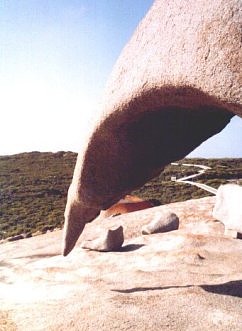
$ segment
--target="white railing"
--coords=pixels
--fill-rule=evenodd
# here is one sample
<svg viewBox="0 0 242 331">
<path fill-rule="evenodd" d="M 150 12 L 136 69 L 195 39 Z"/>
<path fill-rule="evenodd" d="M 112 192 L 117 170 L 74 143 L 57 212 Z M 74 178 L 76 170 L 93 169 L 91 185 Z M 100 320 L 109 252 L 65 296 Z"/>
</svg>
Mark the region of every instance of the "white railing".
<svg viewBox="0 0 242 331">
<path fill-rule="evenodd" d="M 188 179 L 194 178 L 200 176 L 206 172 L 206 170 L 211 169 L 211 168 L 207 166 L 194 164 L 190 164 L 184 163 L 185 164 L 181 164 L 181 166 L 193 167 L 197 167 L 201 169 L 196 173 L 192 175 L 186 176 L 178 179 L 174 176 L 171 177 L 171 180 L 177 182 L 184 183 L 188 184 L 193 185 L 209 192 L 215 195 L 216 195 L 217 191 L 218 190 L 214 188 L 205 184 L 204 184 L 197 182 L 189 181 Z M 177 163 L 170 163 L 173 165 L 179 166 L 179 164 Z"/>
</svg>

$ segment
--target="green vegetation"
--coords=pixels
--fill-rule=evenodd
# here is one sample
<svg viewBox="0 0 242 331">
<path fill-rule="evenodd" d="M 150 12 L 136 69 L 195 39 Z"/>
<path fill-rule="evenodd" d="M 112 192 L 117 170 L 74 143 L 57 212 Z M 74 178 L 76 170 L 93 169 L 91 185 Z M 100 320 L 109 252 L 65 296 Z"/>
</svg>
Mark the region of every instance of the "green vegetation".
<svg viewBox="0 0 242 331">
<path fill-rule="evenodd" d="M 177 179 L 197 173 L 200 169 L 197 167 L 189 167 L 180 165 L 183 163 L 204 165 L 210 167 L 205 173 L 193 179 L 188 179 L 191 181 L 195 181 L 206 184 L 214 188 L 218 188 L 222 184 L 230 182 L 234 182 L 242 184 L 242 158 L 234 159 L 204 159 L 196 158 L 190 159 L 186 158 L 186 159 L 179 161 L 179 165 L 168 165 L 165 169 L 158 177 L 147 183 L 141 188 L 135 191 L 134 193 L 143 198 L 150 199 L 150 198 L 159 200 L 161 204 L 166 204 L 174 202 L 184 201 L 190 199 L 199 198 L 211 195 L 213 195 L 208 192 L 191 185 L 171 181 L 171 177 L 176 176 Z"/>
<path fill-rule="evenodd" d="M 45 153 L 34 152 L 30 153 L 26 153 L 10 156 L 0 156 L 0 239 L 19 234 L 40 231 L 44 232 L 48 229 L 52 229 L 61 226 L 63 222 L 63 215 L 67 192 L 71 180 L 76 159 L 76 154 L 63 152 L 53 153 Z"/>
<path fill-rule="evenodd" d="M 66 200 L 67 191 L 70 184 L 77 155 L 71 152 L 45 153 L 33 152 L 7 156 L 0 156 L 0 239 L 24 233 L 33 233 L 37 231 L 45 232 L 63 225 L 63 216 Z M 181 177 L 196 173 L 199 168 L 169 165 L 160 176 L 147 183 L 141 188 L 132 193 L 147 199 L 154 199 L 159 200 L 161 204 L 208 196 L 209 193 L 195 187 L 171 181 L 171 176 Z M 203 175 L 194 179 L 207 184 L 215 188 L 229 180 L 241 182 L 242 176 L 242 159 L 185 159 L 178 163 L 188 163 L 208 165 L 212 168 Z"/>
</svg>

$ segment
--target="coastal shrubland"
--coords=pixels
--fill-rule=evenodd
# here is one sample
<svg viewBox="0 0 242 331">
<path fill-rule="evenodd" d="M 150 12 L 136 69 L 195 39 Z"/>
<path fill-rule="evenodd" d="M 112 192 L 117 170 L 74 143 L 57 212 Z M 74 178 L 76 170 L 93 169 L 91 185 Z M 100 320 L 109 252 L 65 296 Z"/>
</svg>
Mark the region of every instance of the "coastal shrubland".
<svg viewBox="0 0 242 331">
<path fill-rule="evenodd" d="M 0 156 L 0 240 L 9 237 L 21 234 L 31 235 L 38 231 L 42 233 L 52 229 L 62 227 L 63 223 L 63 216 L 66 200 L 67 191 L 70 184 L 76 160 L 77 154 L 72 152 L 43 153 L 37 152 L 33 152 L 7 156 Z M 171 177 L 175 177 L 179 178 L 193 174 L 198 171 L 198 167 L 190 167 L 182 166 L 182 163 L 200 164 L 212 167 L 201 176 L 193 179 L 216 188 L 220 185 L 229 182 L 233 182 L 242 183 L 242 158 L 237 159 L 188 159 L 180 160 L 178 165 L 169 165 L 165 169 L 158 177 L 152 180 L 139 189 L 131 193 L 146 199 L 155 199 L 164 204 L 207 196 L 211 194 L 193 186 L 171 181 Z"/>
</svg>

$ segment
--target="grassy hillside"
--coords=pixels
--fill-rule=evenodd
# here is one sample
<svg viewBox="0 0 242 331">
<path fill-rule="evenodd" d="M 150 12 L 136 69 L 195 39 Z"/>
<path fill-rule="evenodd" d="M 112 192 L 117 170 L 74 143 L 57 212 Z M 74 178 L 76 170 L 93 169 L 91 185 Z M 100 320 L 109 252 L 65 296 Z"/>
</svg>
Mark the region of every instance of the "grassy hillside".
<svg viewBox="0 0 242 331">
<path fill-rule="evenodd" d="M 63 226 L 63 216 L 67 192 L 71 180 L 77 154 L 70 152 L 46 153 L 32 152 L 9 156 L 0 156 L 0 240 L 8 237 L 23 233 L 32 233 L 38 231 L 44 232 L 49 229 Z M 169 165 L 160 176 L 149 182 L 143 187 L 132 193 L 148 199 L 157 199 L 162 204 L 207 196 L 209 193 L 192 186 L 173 182 L 170 180 L 172 176 L 181 177 L 197 172 L 197 168 Z M 196 179 L 201 182 L 206 183 L 216 188 L 221 184 L 232 180 L 236 181 L 242 179 L 242 159 L 187 159 L 179 162 L 208 165 L 213 169 L 207 171 L 206 174 Z"/>
<path fill-rule="evenodd" d="M 34 232 L 39 230 L 44 232 L 48 227 L 53 228 L 61 225 L 63 221 L 63 214 L 67 191 L 68 187 L 70 183 L 77 154 L 60 152 L 58 153 L 45 153 L 33 152 L 4 157 L 0 157 L 0 239 L 22 233 Z"/>
</svg>

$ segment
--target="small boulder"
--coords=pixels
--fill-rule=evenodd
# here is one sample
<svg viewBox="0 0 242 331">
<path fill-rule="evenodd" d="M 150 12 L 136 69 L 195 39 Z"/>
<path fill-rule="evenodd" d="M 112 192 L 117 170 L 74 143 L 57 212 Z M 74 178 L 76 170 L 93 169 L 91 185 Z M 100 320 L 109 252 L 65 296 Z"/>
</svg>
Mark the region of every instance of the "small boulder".
<svg viewBox="0 0 242 331">
<path fill-rule="evenodd" d="M 25 238 L 26 237 L 22 234 L 18 234 L 20 235 L 16 235 L 8 238 L 7 240 L 10 242 L 20 240 Z"/>
<path fill-rule="evenodd" d="M 223 223 L 225 227 L 225 235 L 228 235 L 232 237 L 237 237 L 237 232 L 242 234 L 242 186 L 234 184 L 228 184 L 224 185 L 221 185 L 218 190 L 216 196 L 216 200 L 215 205 L 213 211 L 213 217 Z"/>
<path fill-rule="evenodd" d="M 25 239 L 26 238 L 28 238 L 32 237 L 32 233 L 30 232 L 28 232 L 24 234 Z"/>
<path fill-rule="evenodd" d="M 167 212 L 157 212 L 154 216 L 150 223 L 147 224 L 142 227 L 142 234 L 146 235 L 156 233 L 168 232 L 169 231 L 177 230 L 179 226 L 179 219 L 177 215 L 176 214 L 169 211 L 165 211 Z"/>
<path fill-rule="evenodd" d="M 81 247 L 85 249 L 100 251 L 102 252 L 115 251 L 119 250 L 121 248 L 124 241 L 123 227 L 119 225 L 119 227 L 111 229 L 105 230 L 105 232 L 101 234 L 102 235 L 98 238 L 93 240 L 87 240 L 82 243 Z"/>
</svg>

